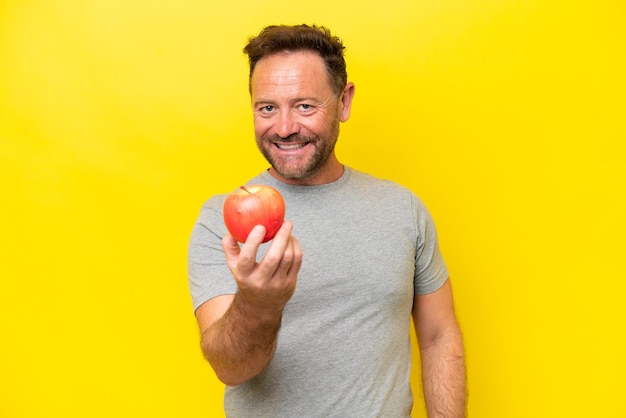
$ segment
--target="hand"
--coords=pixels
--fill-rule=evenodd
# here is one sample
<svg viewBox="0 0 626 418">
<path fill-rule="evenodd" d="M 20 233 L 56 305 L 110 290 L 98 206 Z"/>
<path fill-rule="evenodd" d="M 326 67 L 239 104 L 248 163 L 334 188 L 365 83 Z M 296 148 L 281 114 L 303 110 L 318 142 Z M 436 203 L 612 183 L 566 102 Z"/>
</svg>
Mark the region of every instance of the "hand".
<svg viewBox="0 0 626 418">
<path fill-rule="evenodd" d="M 255 310 L 255 314 L 267 313 L 272 314 L 280 313 L 295 291 L 297 277 L 302 261 L 302 252 L 298 240 L 291 235 L 293 227 L 291 222 L 285 221 L 271 242 L 267 252 L 260 262 L 256 261 L 257 253 L 265 234 L 265 228 L 259 225 L 252 230 L 242 248 L 229 233 L 223 238 L 222 243 L 226 258 L 226 262 L 238 285 L 238 296 Z"/>
</svg>

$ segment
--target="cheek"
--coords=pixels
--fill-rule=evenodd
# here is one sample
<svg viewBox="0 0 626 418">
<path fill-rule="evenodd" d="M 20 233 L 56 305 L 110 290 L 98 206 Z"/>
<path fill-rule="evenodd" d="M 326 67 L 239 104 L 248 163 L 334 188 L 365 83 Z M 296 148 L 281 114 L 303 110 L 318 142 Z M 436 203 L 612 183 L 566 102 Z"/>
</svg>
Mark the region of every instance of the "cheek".
<svg viewBox="0 0 626 418">
<path fill-rule="evenodd" d="M 270 120 L 258 117 L 255 117 L 253 122 L 254 126 L 254 130 L 256 137 L 260 137 L 266 135 L 272 132 L 270 132 L 272 128 L 272 123 Z"/>
<path fill-rule="evenodd" d="M 327 134 L 332 124 L 332 118 L 330 118 L 325 113 L 324 115 L 320 115 L 314 118 L 307 119 L 302 125 L 305 130 L 311 133 L 322 136 Z"/>
</svg>

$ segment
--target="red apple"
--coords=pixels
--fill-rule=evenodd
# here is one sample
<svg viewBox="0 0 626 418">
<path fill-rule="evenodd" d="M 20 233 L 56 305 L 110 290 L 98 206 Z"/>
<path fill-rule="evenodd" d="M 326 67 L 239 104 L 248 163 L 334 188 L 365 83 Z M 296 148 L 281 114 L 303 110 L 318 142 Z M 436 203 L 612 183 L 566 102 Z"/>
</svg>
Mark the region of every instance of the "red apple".
<svg viewBox="0 0 626 418">
<path fill-rule="evenodd" d="M 263 185 L 251 185 L 249 186 L 244 186 L 229 195 L 225 200 L 223 208 L 223 213 L 225 225 L 232 236 L 239 242 L 245 242 L 252 229 L 257 225 L 264 225 L 266 232 L 263 242 L 267 242 L 273 238 L 282 225 L 285 213 L 285 204 L 280 192 L 271 186 Z"/>
</svg>

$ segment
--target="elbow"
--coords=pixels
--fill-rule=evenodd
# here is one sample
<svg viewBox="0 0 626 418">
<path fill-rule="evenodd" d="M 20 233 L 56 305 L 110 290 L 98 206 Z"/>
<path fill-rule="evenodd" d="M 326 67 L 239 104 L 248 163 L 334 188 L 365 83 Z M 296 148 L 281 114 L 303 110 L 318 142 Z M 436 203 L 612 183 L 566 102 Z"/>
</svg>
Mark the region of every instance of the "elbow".
<svg viewBox="0 0 626 418">
<path fill-rule="evenodd" d="M 242 373 L 242 370 L 233 369 L 225 366 L 216 361 L 212 361 L 212 359 L 205 355 L 205 357 L 208 361 L 213 371 L 220 382 L 227 386 L 233 387 L 244 383 L 254 377 L 257 374 L 246 374 Z"/>
<path fill-rule="evenodd" d="M 229 373 L 228 371 L 218 370 L 214 367 L 212 368 L 215 373 L 220 382 L 221 382 L 227 386 L 238 386 L 246 382 L 256 376 L 256 374 L 252 375 L 244 375 L 233 373 Z"/>
<path fill-rule="evenodd" d="M 245 382 L 245 380 L 228 378 L 226 377 L 220 377 L 218 374 L 218 378 L 224 385 L 232 387 L 237 386 Z"/>
<path fill-rule="evenodd" d="M 217 361 L 213 359 L 205 352 L 204 354 L 206 359 L 210 365 L 215 375 L 220 382 L 227 386 L 237 386 L 243 383 L 250 378 L 243 376 L 235 371 L 223 366 Z"/>
<path fill-rule="evenodd" d="M 462 334 L 458 325 L 455 321 L 448 326 L 426 336 L 422 336 L 420 343 L 420 348 L 427 351 L 427 350 L 445 347 L 450 351 L 457 356 L 462 357 L 464 356 L 464 347 Z"/>
</svg>

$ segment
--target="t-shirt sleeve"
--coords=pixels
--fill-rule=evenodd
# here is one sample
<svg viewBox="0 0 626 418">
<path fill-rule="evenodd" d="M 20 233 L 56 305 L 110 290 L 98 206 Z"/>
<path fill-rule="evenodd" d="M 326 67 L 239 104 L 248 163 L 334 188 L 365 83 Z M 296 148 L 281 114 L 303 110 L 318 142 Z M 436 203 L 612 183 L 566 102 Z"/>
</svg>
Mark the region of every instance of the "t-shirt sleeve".
<svg viewBox="0 0 626 418">
<path fill-rule="evenodd" d="M 235 294 L 237 289 L 236 284 L 227 266 L 222 246 L 221 241 L 226 232 L 222 215 L 222 206 L 223 198 L 216 196 L 205 203 L 192 230 L 188 251 L 188 273 L 189 287 L 194 311 L 205 302 L 215 297 L 226 294 Z"/>
<path fill-rule="evenodd" d="M 448 271 L 442 255 L 439 248 L 436 228 L 430 213 L 420 199 L 414 196 L 413 200 L 415 209 L 417 234 L 414 283 L 414 291 L 416 295 L 432 293 L 440 288 L 448 278 Z"/>
</svg>

